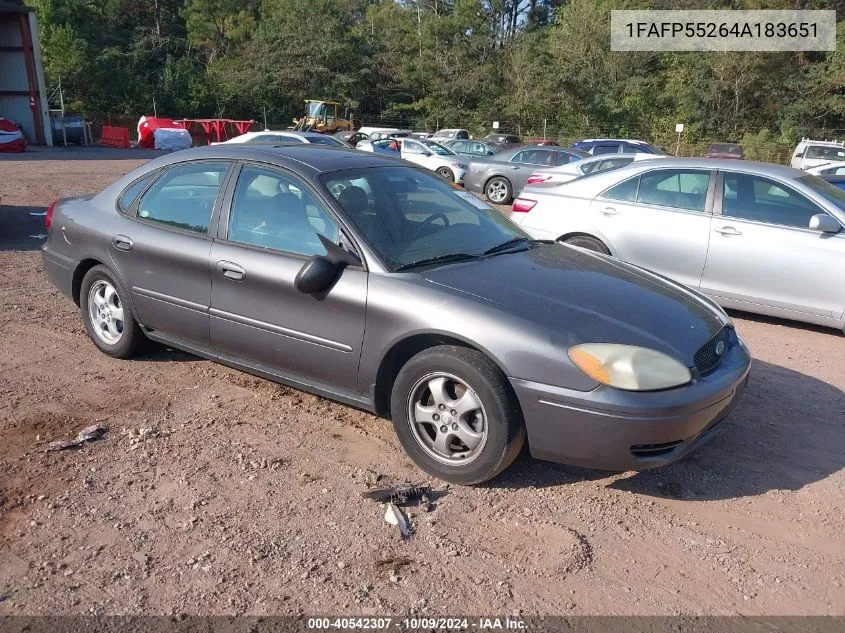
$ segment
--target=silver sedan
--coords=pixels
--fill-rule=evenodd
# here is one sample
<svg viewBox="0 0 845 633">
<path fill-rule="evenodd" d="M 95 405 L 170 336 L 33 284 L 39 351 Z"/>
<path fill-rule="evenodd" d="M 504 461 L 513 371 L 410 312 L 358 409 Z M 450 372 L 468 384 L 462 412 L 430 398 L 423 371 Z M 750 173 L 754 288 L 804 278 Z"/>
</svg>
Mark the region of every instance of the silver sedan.
<svg viewBox="0 0 845 633">
<path fill-rule="evenodd" d="M 584 177 L 562 185 L 530 185 L 513 204 L 513 218 L 535 238 L 552 239 L 612 255 L 647 268 L 708 294 L 721 306 L 840 328 L 845 325 L 845 192 L 818 177 L 796 169 L 761 163 L 706 159 L 657 159 L 634 164 L 605 173 Z"/>
</svg>

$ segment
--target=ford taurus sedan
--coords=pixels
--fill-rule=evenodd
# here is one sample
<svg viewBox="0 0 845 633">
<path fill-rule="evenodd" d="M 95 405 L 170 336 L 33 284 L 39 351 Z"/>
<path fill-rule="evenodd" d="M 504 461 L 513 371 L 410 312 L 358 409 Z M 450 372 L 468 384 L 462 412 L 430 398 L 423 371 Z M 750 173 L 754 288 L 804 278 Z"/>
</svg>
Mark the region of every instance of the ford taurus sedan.
<svg viewBox="0 0 845 633">
<path fill-rule="evenodd" d="M 556 186 L 530 185 L 514 204 L 515 220 L 535 237 L 561 241 L 617 257 L 660 273 L 708 295 L 722 306 L 839 328 L 845 327 L 845 192 L 822 179 L 790 167 L 734 160 L 668 158 L 642 162 Z"/>
<path fill-rule="evenodd" d="M 535 241 L 502 215 L 429 171 L 390 157 L 305 144 L 272 148 L 226 145 L 185 151 L 152 160 L 93 196 L 64 199 L 49 206 L 43 257 L 49 278 L 77 304 L 90 339 L 104 354 L 128 359 L 149 339 L 390 418 L 403 448 L 422 469 L 447 481 L 468 484 L 485 481 L 509 466 L 526 439 L 534 456 L 572 464 L 619 470 L 651 468 L 677 459 L 708 438 L 741 396 L 749 370 L 750 354 L 723 311 L 708 299 L 635 266 L 581 249 Z"/>
</svg>

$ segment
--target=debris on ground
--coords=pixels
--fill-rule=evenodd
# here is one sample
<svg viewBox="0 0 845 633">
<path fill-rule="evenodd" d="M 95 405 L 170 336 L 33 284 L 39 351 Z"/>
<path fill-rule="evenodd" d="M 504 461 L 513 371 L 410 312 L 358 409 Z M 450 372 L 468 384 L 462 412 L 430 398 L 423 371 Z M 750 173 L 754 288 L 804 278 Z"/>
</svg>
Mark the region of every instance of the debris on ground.
<svg viewBox="0 0 845 633">
<path fill-rule="evenodd" d="M 398 506 L 407 506 L 418 502 L 425 506 L 427 511 L 430 510 L 432 492 L 430 486 L 422 484 L 418 485 L 407 483 L 403 483 L 386 488 L 365 491 L 361 494 L 363 498 L 377 501 L 381 503 L 391 502 Z"/>
<path fill-rule="evenodd" d="M 57 440 L 50 443 L 46 450 L 48 451 L 57 451 L 80 447 L 84 443 L 100 439 L 108 430 L 108 425 L 96 424 L 88 427 L 80 431 L 76 438 L 72 440 Z"/>
<path fill-rule="evenodd" d="M 401 510 L 392 502 L 388 502 L 384 518 L 385 522 L 398 527 L 403 540 L 410 538 L 410 526 L 408 521 Z"/>
</svg>

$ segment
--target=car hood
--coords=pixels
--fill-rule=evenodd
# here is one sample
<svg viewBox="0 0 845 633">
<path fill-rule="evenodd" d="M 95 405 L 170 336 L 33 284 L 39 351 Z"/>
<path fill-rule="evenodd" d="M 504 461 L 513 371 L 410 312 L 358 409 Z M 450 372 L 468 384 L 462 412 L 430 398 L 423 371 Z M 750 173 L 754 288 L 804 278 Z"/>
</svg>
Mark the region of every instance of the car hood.
<svg viewBox="0 0 845 633">
<path fill-rule="evenodd" d="M 573 345 L 588 342 L 609 342 L 644 346 L 671 354 L 692 366 L 694 353 L 728 322 L 719 308 L 682 286 L 639 268 L 614 259 L 558 244 L 542 244 L 524 251 L 442 266 L 421 272 L 421 276 L 427 281 L 496 305 L 502 310 L 540 328 L 551 344 Z"/>
</svg>

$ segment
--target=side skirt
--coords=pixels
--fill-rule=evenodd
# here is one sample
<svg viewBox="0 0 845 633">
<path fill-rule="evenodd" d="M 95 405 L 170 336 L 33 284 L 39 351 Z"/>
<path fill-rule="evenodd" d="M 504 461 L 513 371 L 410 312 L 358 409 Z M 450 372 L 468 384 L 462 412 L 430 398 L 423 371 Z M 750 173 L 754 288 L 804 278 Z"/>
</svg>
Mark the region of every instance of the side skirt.
<svg viewBox="0 0 845 633">
<path fill-rule="evenodd" d="M 297 389 L 324 397 L 374 414 L 374 407 L 370 398 L 363 394 L 346 390 L 339 390 L 334 387 L 296 375 L 290 375 L 281 373 L 275 369 L 265 365 L 252 362 L 244 358 L 226 355 L 220 355 L 209 349 L 169 336 L 157 331 L 144 329 L 145 334 L 152 340 L 160 343 L 239 370 Z"/>
</svg>

